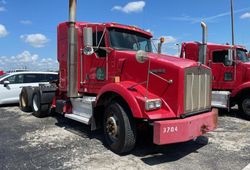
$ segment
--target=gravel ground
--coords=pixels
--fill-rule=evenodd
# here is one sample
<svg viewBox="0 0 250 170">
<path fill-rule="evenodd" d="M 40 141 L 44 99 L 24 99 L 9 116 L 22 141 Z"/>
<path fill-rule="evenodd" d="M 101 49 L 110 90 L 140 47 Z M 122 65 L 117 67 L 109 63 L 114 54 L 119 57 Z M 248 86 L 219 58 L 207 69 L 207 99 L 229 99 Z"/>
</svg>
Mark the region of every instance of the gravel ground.
<svg viewBox="0 0 250 170">
<path fill-rule="evenodd" d="M 25 113 L 19 110 L 18 106 L 5 106 L 0 108 L 0 169 L 96 169 L 101 169 L 105 170 L 116 169 L 122 170 L 137 169 L 165 169 L 203 169 L 217 169 L 236 170 L 249 169 L 250 157 L 250 122 L 242 119 L 234 117 L 234 111 L 228 116 L 223 115 L 219 117 L 219 126 L 216 131 L 209 133 L 204 137 L 199 138 L 195 141 L 162 146 L 156 146 L 149 142 L 141 142 L 147 139 L 142 139 L 131 154 L 123 156 L 116 155 L 107 149 L 102 142 L 102 134 L 100 131 L 90 132 L 89 127 L 77 122 L 62 117 L 58 115 L 41 119 L 36 118 L 29 113 Z"/>
</svg>

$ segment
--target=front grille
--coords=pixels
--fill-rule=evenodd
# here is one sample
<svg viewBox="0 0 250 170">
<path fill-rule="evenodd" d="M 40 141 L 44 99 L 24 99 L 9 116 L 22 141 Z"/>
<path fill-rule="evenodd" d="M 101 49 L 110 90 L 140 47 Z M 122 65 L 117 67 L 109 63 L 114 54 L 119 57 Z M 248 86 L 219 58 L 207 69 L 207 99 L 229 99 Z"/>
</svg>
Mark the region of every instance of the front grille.
<svg viewBox="0 0 250 170">
<path fill-rule="evenodd" d="M 193 113 L 197 113 L 211 108 L 211 71 L 208 69 L 201 67 L 191 67 L 185 69 L 185 87 L 184 110 L 184 114 Z"/>
</svg>

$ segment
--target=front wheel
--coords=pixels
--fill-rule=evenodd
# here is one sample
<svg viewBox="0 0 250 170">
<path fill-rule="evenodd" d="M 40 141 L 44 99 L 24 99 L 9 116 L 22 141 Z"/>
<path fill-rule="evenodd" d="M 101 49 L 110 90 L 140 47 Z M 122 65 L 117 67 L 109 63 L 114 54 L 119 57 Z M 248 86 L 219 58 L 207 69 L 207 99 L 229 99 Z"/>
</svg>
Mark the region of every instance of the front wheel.
<svg viewBox="0 0 250 170">
<path fill-rule="evenodd" d="M 136 137 L 135 124 L 134 120 L 130 117 L 130 110 L 120 104 L 121 103 L 115 102 L 110 103 L 105 110 L 104 121 L 103 126 L 105 139 L 108 146 L 112 151 L 118 154 L 121 154 L 126 153 L 130 151 L 134 148 L 136 141 Z"/>
<path fill-rule="evenodd" d="M 250 97 L 248 96 L 243 97 L 240 101 L 239 104 L 239 106 L 240 114 L 245 118 L 249 120 L 250 120 Z"/>
</svg>

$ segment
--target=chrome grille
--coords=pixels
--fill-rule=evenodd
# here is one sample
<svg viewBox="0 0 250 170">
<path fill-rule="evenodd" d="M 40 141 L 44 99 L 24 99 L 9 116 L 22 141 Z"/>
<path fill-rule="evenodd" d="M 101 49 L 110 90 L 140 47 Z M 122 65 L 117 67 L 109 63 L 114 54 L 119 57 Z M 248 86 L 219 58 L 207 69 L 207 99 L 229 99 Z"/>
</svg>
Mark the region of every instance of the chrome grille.
<svg viewBox="0 0 250 170">
<path fill-rule="evenodd" d="M 204 111 L 211 108 L 211 74 L 210 70 L 202 67 L 193 67 L 185 69 L 185 87 L 184 110 L 185 114 L 195 112 L 195 113 Z"/>
</svg>

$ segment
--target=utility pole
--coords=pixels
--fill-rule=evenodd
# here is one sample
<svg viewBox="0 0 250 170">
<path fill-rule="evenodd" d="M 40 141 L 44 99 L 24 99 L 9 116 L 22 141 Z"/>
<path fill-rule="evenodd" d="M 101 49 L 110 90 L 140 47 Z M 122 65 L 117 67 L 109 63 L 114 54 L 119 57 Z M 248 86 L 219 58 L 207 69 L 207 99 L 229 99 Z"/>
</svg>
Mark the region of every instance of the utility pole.
<svg viewBox="0 0 250 170">
<path fill-rule="evenodd" d="M 231 0 L 231 19 L 232 33 L 232 45 L 234 46 L 235 45 L 234 34 L 234 4 L 233 0 Z"/>
</svg>

